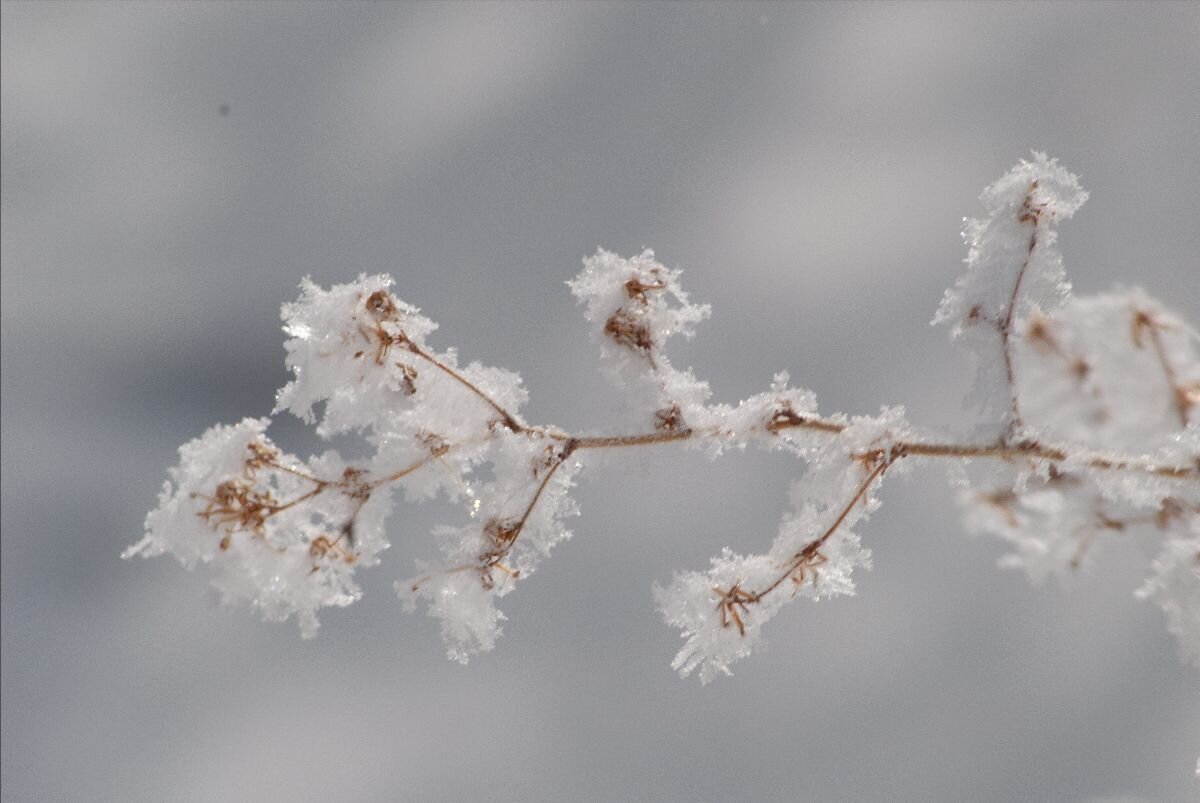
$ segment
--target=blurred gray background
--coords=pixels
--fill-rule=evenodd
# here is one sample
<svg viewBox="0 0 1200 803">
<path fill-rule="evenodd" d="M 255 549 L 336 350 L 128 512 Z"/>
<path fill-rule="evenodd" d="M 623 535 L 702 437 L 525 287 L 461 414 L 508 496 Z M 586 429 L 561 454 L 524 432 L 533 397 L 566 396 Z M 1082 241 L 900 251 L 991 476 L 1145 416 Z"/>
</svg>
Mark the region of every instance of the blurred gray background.
<svg viewBox="0 0 1200 803">
<path fill-rule="evenodd" d="M 386 564 L 364 574 L 365 599 L 326 615 L 317 641 L 219 603 L 205 580 L 168 560 L 121 562 L 182 443 L 214 423 L 268 413 L 285 376 L 277 310 L 306 274 L 327 285 L 366 271 L 395 274 L 399 293 L 443 325 L 434 343 L 521 373 L 532 394 L 529 419 L 583 430 L 612 423 L 620 397 L 596 375 L 595 346 L 563 283 L 598 245 L 626 255 L 650 246 L 715 313 L 674 360 L 711 380 L 719 401 L 762 390 L 780 368 L 818 393 L 824 411 L 870 412 L 900 402 L 918 424 L 964 432 L 969 367 L 928 320 L 962 264 L 961 217 L 978 213 L 977 194 L 1032 148 L 1045 149 L 1081 176 L 1093 199 L 1061 232 L 1069 273 L 1082 293 L 1131 282 L 1200 319 L 1200 5 L 525 4 L 7 3 L 2 16 L 3 798 L 17 800 L 1187 800 L 1199 794 L 1200 676 L 1180 664 L 1158 608 L 1134 600 L 1154 539 L 1113 539 L 1088 574 L 1042 590 L 994 567 L 999 544 L 963 537 L 950 490 L 936 468 L 884 488 L 884 507 L 862 531 L 876 558 L 853 599 L 791 606 L 767 630 L 772 646 L 709 687 L 679 680 L 667 666 L 680 642 L 654 610 L 649 588 L 678 568 L 702 568 L 723 545 L 758 551 L 773 538 L 797 464 L 777 455 L 733 455 L 713 464 L 681 449 L 642 450 L 584 474 L 575 536 L 502 606 L 510 618 L 497 650 L 464 668 L 446 661 L 433 619 L 403 615 L 390 586 L 430 550 L 429 527 L 456 515 L 443 505 L 398 506 Z M 283 419 L 272 431 L 283 445 L 304 452 L 317 445 L 300 424 Z"/>
</svg>

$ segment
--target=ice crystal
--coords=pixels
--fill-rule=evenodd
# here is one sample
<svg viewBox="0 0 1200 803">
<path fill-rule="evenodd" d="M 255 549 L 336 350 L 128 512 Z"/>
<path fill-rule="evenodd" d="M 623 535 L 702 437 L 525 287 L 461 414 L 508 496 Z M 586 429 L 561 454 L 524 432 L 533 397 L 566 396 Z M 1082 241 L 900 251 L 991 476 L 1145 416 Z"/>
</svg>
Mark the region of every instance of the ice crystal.
<svg viewBox="0 0 1200 803">
<path fill-rule="evenodd" d="M 984 410 L 986 439 L 948 440 L 915 430 L 899 407 L 885 407 L 874 417 L 819 413 L 816 396 L 779 371 L 768 389 L 736 404 L 713 404 L 708 383 L 671 363 L 667 345 L 676 334 L 689 339 L 710 311 L 682 290 L 680 270 L 664 267 L 650 250 L 628 259 L 600 249 L 569 284 L 600 347 L 602 365 L 629 401 L 628 431 L 600 436 L 527 423 L 520 413 L 528 395 L 517 373 L 460 359 L 432 342 L 437 324 L 391 292 L 392 278 L 380 274 L 324 289 L 305 279 L 297 301 L 282 306 L 290 382 L 277 393 L 276 411 L 296 414 L 322 436 L 359 435 L 370 451 L 353 465 L 332 450 L 303 460 L 278 448 L 266 435 L 270 418 L 216 426 L 182 447 L 140 541 L 125 556 L 171 554 L 187 568 L 204 567 L 227 602 L 247 602 L 269 620 L 296 617 L 305 636 L 316 633 L 318 611 L 358 600 L 357 569 L 379 563 L 395 488 L 413 502 L 441 496 L 459 508 L 456 520 L 433 531 L 441 555 L 395 586 L 407 609 L 422 603 L 439 624 L 449 657 L 462 662 L 495 646 L 505 616 L 496 605 L 570 535 L 565 523 L 578 512 L 570 492 L 589 455 L 651 444 L 687 443 L 715 457 L 730 449 L 779 450 L 801 460 L 776 537 L 760 555 L 724 550 L 702 571 L 681 571 L 654 592 L 658 608 L 685 640 L 672 666 L 709 682 L 762 643 L 764 626 L 786 603 L 855 593 L 855 570 L 872 565 L 859 530 L 878 505 L 882 482 L 932 459 L 949 463 L 968 530 L 999 536 L 1010 550 L 999 561 L 1038 582 L 1086 567 L 1111 534 L 1133 534 L 1159 553 L 1137 595 L 1161 606 L 1186 660 L 1200 665 L 1200 335 L 1177 314 L 1136 288 L 1086 298 L 1071 297 L 1055 229 L 1087 200 L 1075 176 L 1038 152 L 983 192 L 984 217 L 966 223 L 967 269 L 945 296 L 935 317 L 979 362 L 974 400 Z"/>
</svg>

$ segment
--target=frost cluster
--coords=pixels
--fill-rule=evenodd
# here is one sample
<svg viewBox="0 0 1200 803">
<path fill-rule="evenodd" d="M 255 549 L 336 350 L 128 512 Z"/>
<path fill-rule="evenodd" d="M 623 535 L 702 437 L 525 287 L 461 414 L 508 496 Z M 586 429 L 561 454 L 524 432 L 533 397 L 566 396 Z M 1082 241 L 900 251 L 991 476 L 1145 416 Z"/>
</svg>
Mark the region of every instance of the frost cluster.
<svg viewBox="0 0 1200 803">
<path fill-rule="evenodd" d="M 298 300 L 283 306 L 286 358 L 293 379 L 278 392 L 275 412 L 296 414 L 324 437 L 359 436 L 369 456 L 352 465 L 332 450 L 306 460 L 281 452 L 266 435 L 270 418 L 214 427 L 182 448 L 140 542 L 125 555 L 173 554 L 186 567 L 204 566 L 226 602 L 247 602 L 272 621 L 296 616 L 306 637 L 315 634 L 321 607 L 348 605 L 360 597 L 357 568 L 376 564 L 389 544 L 385 524 L 397 488 L 412 502 L 442 497 L 460 508 L 459 520 L 434 529 L 440 555 L 395 585 L 407 609 L 421 605 L 439 621 L 449 657 L 461 661 L 495 646 L 504 617 L 497 604 L 570 534 L 564 523 L 578 511 L 569 493 L 590 452 L 677 442 L 696 446 L 711 456 L 749 447 L 787 452 L 802 462 L 776 537 L 762 554 L 742 555 L 726 548 L 705 570 L 681 571 L 654 592 L 658 608 L 685 641 L 672 666 L 707 683 L 763 642 L 762 628 L 786 603 L 855 593 L 854 570 L 872 565 L 859 529 L 877 508 L 883 480 L 935 459 L 952 464 L 968 530 L 998 535 L 1011 547 L 1001 565 L 1023 569 L 1035 582 L 1081 568 L 1111 535 L 1135 535 L 1158 554 L 1138 595 L 1161 606 L 1187 660 L 1200 664 L 1200 337 L 1183 319 L 1138 289 L 1119 289 L 1090 299 L 1071 296 L 1054 228 L 1087 200 L 1076 178 L 1051 159 L 1036 153 L 982 193 L 986 216 L 966 223 L 967 269 L 947 293 L 935 317 L 979 364 L 974 399 L 984 413 L 978 436 L 959 441 L 916 431 L 900 408 L 885 407 L 875 416 L 821 415 L 815 395 L 778 372 L 768 389 L 736 404 L 711 404 L 709 384 L 670 362 L 666 345 L 675 334 L 690 339 L 710 308 L 692 303 L 680 285 L 680 271 L 661 265 L 650 250 L 628 259 L 600 250 L 568 284 L 591 326 L 604 368 L 629 401 L 628 431 L 612 434 L 572 433 L 526 422 L 520 413 L 528 395 L 517 374 L 459 359 L 455 351 L 433 346 L 436 323 L 392 293 L 390 276 L 366 276 L 325 290 L 305 279 Z"/>
<path fill-rule="evenodd" d="M 944 299 L 933 322 L 950 324 L 952 337 L 974 353 L 979 373 L 974 398 L 994 414 L 999 446 L 1008 447 L 1009 457 L 963 474 L 960 495 L 968 531 L 995 534 L 1012 547 L 999 565 L 1023 570 L 1035 584 L 1085 567 L 1109 536 L 1132 535 L 1159 552 L 1152 577 L 1138 595 L 1160 603 L 1188 661 L 1200 663 L 1200 518 L 1200 335 L 1180 317 L 1138 288 L 1121 288 L 1093 297 L 1073 297 L 1065 279 L 1053 225 L 1072 215 L 1087 198 L 1075 177 L 1041 154 L 1034 154 L 982 194 L 989 217 L 967 222 L 968 268 Z"/>
<path fill-rule="evenodd" d="M 606 374 L 625 393 L 630 405 L 632 422 L 670 431 L 701 430 L 717 422 L 706 403 L 711 394 L 708 383 L 697 379 L 691 371 L 678 369 L 671 364 L 665 349 L 667 340 L 674 335 L 693 338 L 696 324 L 710 317 L 710 306 L 692 304 L 680 285 L 680 271 L 658 264 L 651 249 L 629 260 L 603 250 L 584 260 L 584 269 L 567 284 L 579 303 L 585 305 L 585 315 L 601 348 L 601 361 Z"/>
<path fill-rule="evenodd" d="M 836 438 L 825 438 L 823 444 L 802 453 L 809 464 L 805 476 L 791 485 L 791 505 L 768 552 L 744 557 L 728 549 L 712 560 L 708 571 L 677 572 L 670 587 L 654 589 L 659 607 L 668 622 L 680 628 L 686 642 L 671 665 L 686 677 L 697 669 L 704 684 L 719 674 L 730 674 L 730 664 L 748 655 L 761 640 L 761 628 L 784 604 L 798 597 L 814 601 L 839 595 L 854 595 L 853 569 L 871 567 L 871 555 L 852 528 L 880 506 L 876 492 L 884 472 L 899 458 L 898 445 L 912 434 L 900 408 L 884 409 L 879 416 L 830 419 L 842 428 Z"/>
<path fill-rule="evenodd" d="M 525 426 L 518 413 L 527 396 L 517 374 L 473 362 L 461 367 L 453 350 L 437 351 L 426 342 L 437 325 L 390 292 L 390 277 L 361 275 L 355 283 L 323 289 L 305 280 L 298 301 L 283 306 L 287 361 L 294 379 L 278 392 L 276 412 L 288 411 L 315 425 L 320 436 L 357 432 L 374 451 L 362 465 L 350 467 L 333 451 L 305 463 L 277 451 L 264 434 L 270 419 L 247 420 L 233 427 L 218 426 L 184 446 L 156 509 L 147 517 L 145 538 L 126 554 L 174 554 L 185 566 L 206 565 L 227 601 L 247 600 L 272 620 L 297 615 L 306 637 L 315 634 L 320 607 L 349 605 L 361 595 L 353 571 L 378 562 L 378 554 L 389 546 L 383 527 L 394 489 L 402 488 L 411 501 L 442 495 L 463 505 L 465 524 L 437 531 L 445 561 L 419 568 L 426 576 L 397 585 L 406 599 L 428 598 L 430 613 L 440 618 L 449 653 L 459 661 L 494 644 L 502 617 L 492 604 L 568 534 L 560 522 L 576 511 L 567 494 L 579 463 L 559 433 Z"/>
<path fill-rule="evenodd" d="M 1071 217 L 1088 198 L 1075 177 L 1043 154 L 1035 153 L 1032 162 L 1022 161 L 1005 176 L 985 190 L 980 197 L 988 214 L 984 219 L 967 219 L 963 235 L 968 247 L 967 270 L 945 294 L 933 322 L 950 325 L 952 337 L 976 358 L 977 382 L 970 399 L 986 414 L 999 415 L 1004 424 L 1011 423 L 1011 366 L 998 333 L 1006 333 L 1030 316 L 1051 312 L 1061 306 L 1070 293 L 1057 243 L 1056 223 Z"/>
<path fill-rule="evenodd" d="M 314 636 L 318 628 L 317 611 L 324 606 L 347 606 L 361 596 L 354 575 L 356 567 L 374 565 L 387 545 L 383 526 L 391 506 L 386 494 L 370 494 L 369 485 L 332 450 L 305 463 L 278 450 L 264 434 L 270 419 L 246 419 L 235 425 L 214 427 L 180 449 L 180 464 L 172 469 L 159 498 L 159 507 L 147 516 L 145 537 L 125 552 L 125 556 L 171 553 L 189 568 L 201 563 L 213 569 L 213 583 L 228 603 L 248 601 L 270 620 L 283 620 L 296 613 L 305 637 Z"/>
</svg>

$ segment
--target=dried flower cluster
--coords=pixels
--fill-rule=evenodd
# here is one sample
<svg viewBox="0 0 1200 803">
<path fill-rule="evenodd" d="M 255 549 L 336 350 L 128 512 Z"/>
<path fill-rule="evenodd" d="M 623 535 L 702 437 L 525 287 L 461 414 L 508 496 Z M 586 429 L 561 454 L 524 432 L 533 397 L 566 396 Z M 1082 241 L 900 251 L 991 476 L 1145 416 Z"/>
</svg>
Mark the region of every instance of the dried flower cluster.
<svg viewBox="0 0 1200 803">
<path fill-rule="evenodd" d="M 1154 539 L 1159 553 L 1137 595 L 1160 604 L 1187 660 L 1200 665 L 1200 336 L 1187 323 L 1139 290 L 1121 289 L 1093 298 L 1075 298 L 1065 279 L 1054 228 L 1087 200 L 1075 177 L 1036 152 L 982 194 L 986 215 L 967 224 L 968 265 L 934 317 L 979 363 L 973 399 L 984 416 L 975 438 L 965 442 L 943 439 L 910 425 L 900 407 L 867 417 L 819 414 L 815 396 L 779 373 L 768 390 L 734 405 L 710 404 L 708 383 L 671 364 L 665 347 L 673 335 L 691 336 L 710 308 L 690 303 L 677 271 L 659 264 L 650 250 L 629 260 L 600 250 L 568 285 L 585 309 L 607 373 L 630 398 L 629 434 L 582 434 L 525 422 L 519 412 L 528 395 L 516 373 L 475 363 L 460 365 L 454 350 L 438 351 L 427 342 L 437 325 L 391 293 L 389 276 L 369 276 L 325 290 L 305 280 L 298 300 L 283 307 L 291 382 L 279 392 L 276 408 L 315 424 L 319 435 L 358 434 L 374 451 L 362 464 L 349 465 L 333 450 L 303 461 L 276 448 L 266 436 L 269 418 L 216 427 L 184 446 L 141 540 L 125 556 L 171 553 L 186 566 L 205 565 L 227 601 L 248 601 L 270 620 L 297 616 L 306 637 L 316 632 L 318 610 L 358 599 L 357 569 L 375 564 L 388 544 L 384 527 L 397 487 L 413 502 L 442 494 L 466 509 L 461 524 L 435 529 L 442 557 L 395 586 L 409 608 L 422 602 L 439 619 L 449 655 L 460 661 L 494 646 L 503 616 L 496 604 L 570 534 L 564 522 L 578 511 L 569 493 L 590 452 L 684 441 L 714 456 L 747 446 L 790 452 L 806 464 L 774 540 L 761 555 L 720 554 L 705 571 L 683 571 L 654 592 L 661 611 L 686 639 L 673 666 L 707 681 L 753 650 L 767 621 L 788 602 L 854 593 L 853 570 L 871 565 L 856 529 L 877 507 L 882 480 L 932 460 L 954 464 L 967 529 L 995 534 L 1012 546 L 1002 565 L 1022 568 L 1034 581 L 1080 568 L 1109 536 L 1140 529 Z"/>
</svg>

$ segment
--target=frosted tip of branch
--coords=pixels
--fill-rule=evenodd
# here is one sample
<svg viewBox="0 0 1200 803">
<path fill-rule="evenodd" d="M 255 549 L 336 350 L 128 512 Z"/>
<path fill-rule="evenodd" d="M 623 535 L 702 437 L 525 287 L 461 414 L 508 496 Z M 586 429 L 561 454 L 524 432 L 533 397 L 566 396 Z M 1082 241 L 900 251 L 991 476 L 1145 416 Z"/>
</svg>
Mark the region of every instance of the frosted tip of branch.
<svg viewBox="0 0 1200 803">
<path fill-rule="evenodd" d="M 694 334 L 695 324 L 710 316 L 710 306 L 691 304 L 680 284 L 681 271 L 668 268 L 657 262 L 653 251 L 648 249 L 637 256 L 626 259 L 600 248 L 594 256 L 585 259 L 583 271 L 567 283 L 578 302 L 586 305 L 585 317 L 594 325 L 594 333 L 604 342 L 610 342 L 650 359 L 666 338 L 678 333 L 690 339 Z"/>
<path fill-rule="evenodd" d="M 1006 210 L 1016 210 L 1023 206 L 1027 194 L 1032 196 L 1031 207 L 1060 220 L 1069 218 L 1087 201 L 1088 193 L 1081 188 L 1078 177 L 1061 166 L 1056 159 L 1048 157 L 1044 152 L 1032 151 L 1032 160 L 1022 160 L 1003 177 L 985 189 L 979 197 L 991 215 Z"/>
</svg>

